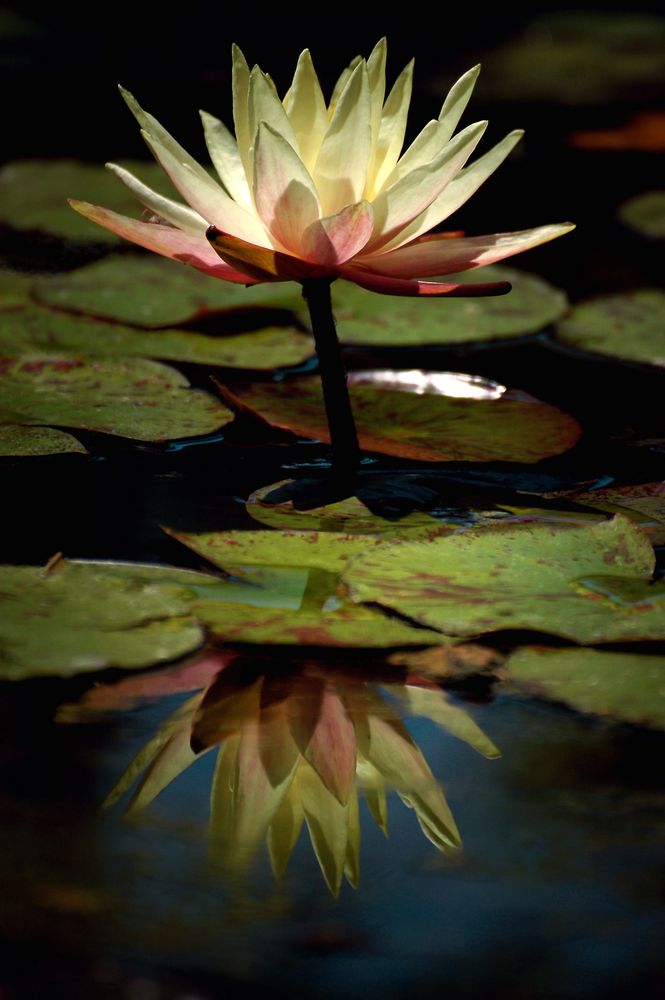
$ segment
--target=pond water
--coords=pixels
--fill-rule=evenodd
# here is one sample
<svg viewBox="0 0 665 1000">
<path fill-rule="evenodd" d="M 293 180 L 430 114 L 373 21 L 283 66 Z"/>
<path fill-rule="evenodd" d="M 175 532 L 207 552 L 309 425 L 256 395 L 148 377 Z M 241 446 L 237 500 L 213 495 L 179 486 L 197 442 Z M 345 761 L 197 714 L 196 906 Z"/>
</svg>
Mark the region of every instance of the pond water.
<svg viewBox="0 0 665 1000">
<path fill-rule="evenodd" d="M 251 310 L 207 300 L 203 319 L 181 289 L 140 268 L 138 253 L 64 232 L 54 207 L 74 189 L 45 196 L 43 227 L 14 216 L 18 188 L 0 173 L 0 277 L 18 298 L 6 306 L 0 281 L 0 353 L 11 359 L 55 344 L 64 358 L 97 356 L 100 332 L 119 338 L 102 356 L 136 373 L 143 356 L 158 360 L 212 394 L 211 373 L 254 411 L 198 432 L 132 436 L 125 383 L 102 380 L 78 391 L 77 404 L 98 408 L 122 400 L 105 425 L 76 413 L 25 421 L 72 431 L 79 453 L 30 456 L 2 452 L 5 509 L 2 563 L 43 568 L 53 558 L 157 565 L 204 572 L 191 582 L 206 636 L 172 667 L 167 654 L 144 658 L 146 672 L 75 672 L 15 663 L 14 633 L 0 634 L 0 665 L 12 679 L 0 686 L 1 1000 L 53 996 L 84 1000 L 210 1000 L 230 996 L 406 998 L 585 1000 L 662 997 L 665 984 L 662 906 L 665 889 L 665 711 L 663 602 L 665 441 L 661 299 L 635 304 L 635 289 L 662 289 L 662 238 L 624 223 L 618 209 L 628 199 L 661 187 L 665 128 L 656 111 L 646 140 L 632 116 L 656 109 L 663 80 L 648 70 L 654 26 L 579 21 L 572 31 L 555 17 L 545 32 L 512 16 L 477 35 L 461 16 L 460 70 L 486 54 L 489 82 L 476 109 L 502 129 L 525 123 L 529 142 L 470 203 L 461 224 L 471 233 L 503 231 L 571 217 L 579 230 L 518 259 L 513 314 L 458 314 L 463 336 L 431 334 L 427 323 L 376 295 L 376 316 L 394 338 L 381 341 L 353 295 L 333 285 L 345 361 L 370 401 L 366 412 L 380 411 L 381 378 L 430 388 L 399 406 L 392 443 L 368 454 L 353 482 L 340 482 L 302 412 L 289 434 L 281 417 L 313 391 L 303 377 L 316 372 L 297 298 L 254 303 Z M 395 581 L 375 596 L 366 538 L 423 538 L 445 547 L 453 530 L 519 523 L 595 530 L 617 511 L 627 521 L 626 587 L 608 585 L 603 560 L 564 577 L 613 613 L 587 634 L 562 602 L 557 546 L 523 557 L 544 567 L 532 576 L 515 548 L 512 575 L 484 583 L 493 605 L 536 591 L 541 604 L 519 621 L 501 606 L 489 625 L 462 627 L 463 652 L 419 659 L 413 634 L 383 640 L 380 629 L 440 629 L 424 589 L 406 605 Z M 96 72 L 77 50 L 77 37 L 59 38 L 73 65 L 55 74 L 40 143 L 21 125 L 9 146 L 8 160 L 34 158 L 46 172 L 55 156 L 139 156 L 120 124 L 85 137 L 67 120 L 56 130 L 47 113 L 69 90 L 76 70 L 90 72 L 90 102 L 107 100 L 113 31 Z M 516 421 L 514 435 L 483 416 L 458 451 L 428 462 L 414 452 L 416 414 L 432 408 L 418 439 L 445 449 L 448 416 L 436 409 L 442 371 L 475 376 Z M 515 651 L 536 646 L 552 654 L 595 647 L 595 655 L 635 654 L 627 687 L 592 700 L 602 685 L 591 664 L 587 691 L 519 675 Z M 315 558 L 218 554 L 203 533 L 289 528 L 318 527 L 323 554 Z M 560 325 L 568 309 L 557 288 L 573 303 L 626 292 L 600 319 L 634 345 L 628 352 L 605 340 L 594 354 Z M 22 27 L 15 61 L 0 67 L 8 86 L 17 87 L 38 65 L 51 26 L 45 16 L 33 47 Z M 119 271 L 92 285 L 95 307 L 81 306 L 65 279 L 105 260 L 110 249 Z M 440 60 L 428 45 L 412 113 L 417 122 L 430 115 Z M 444 561 L 436 586 L 451 601 L 482 572 L 455 548 L 459 578 Z M 193 101 L 218 97 L 221 80 L 190 54 L 183 57 Z M 312 640 L 323 614 L 350 614 L 348 594 L 363 607 L 357 643 L 339 638 L 337 618 Z M 233 619 L 226 641 L 211 605 L 235 606 L 244 599 L 257 617 Z M 324 538 L 349 530 L 356 564 L 331 560 Z M 536 73 L 513 48 L 526 36 L 552 56 Z M 565 81 L 567 58 L 590 60 L 578 101 Z M 25 381 L 0 399 L 1 423 L 13 423 L 16 403 L 34 392 Z M 275 364 L 239 338 L 269 326 Z M 638 607 L 648 628 L 625 633 L 606 622 Z M 148 301 L 176 317 L 142 322 L 128 315 Z M 128 66 L 149 88 L 155 53 Z M 62 634 L 45 632 L 44 661 L 58 660 Z M 597 544 L 590 535 L 565 557 L 576 567 Z M 242 361 L 205 360 L 224 340 Z M 295 481 L 271 508 L 264 493 L 283 480 Z M 199 419 L 177 401 L 159 419 Z M 76 562 L 62 571 L 81 574 L 73 600 L 85 592 L 87 566 Z M 654 671 L 641 700 L 640 669 Z M 524 74 L 534 72 L 534 94 L 524 95 Z M 532 420 L 513 414 L 540 401 Z M 365 506 L 330 508 L 353 495 Z M 602 70 L 608 46 L 617 71 Z M 88 335 L 71 318 L 83 312 Z"/>
</svg>

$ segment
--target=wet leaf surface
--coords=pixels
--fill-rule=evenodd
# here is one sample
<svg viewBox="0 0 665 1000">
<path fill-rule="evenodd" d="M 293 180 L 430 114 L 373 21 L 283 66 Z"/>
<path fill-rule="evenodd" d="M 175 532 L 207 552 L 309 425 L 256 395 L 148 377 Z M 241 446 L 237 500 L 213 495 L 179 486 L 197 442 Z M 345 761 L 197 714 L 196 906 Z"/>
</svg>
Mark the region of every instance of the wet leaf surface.
<svg viewBox="0 0 665 1000">
<path fill-rule="evenodd" d="M 574 419 L 551 405 L 519 398 L 481 400 L 450 398 L 437 394 L 420 395 L 412 392 L 362 384 L 350 384 L 350 392 L 361 447 L 368 451 L 424 461 L 492 461 L 535 462 L 568 449 L 577 441 L 580 431 Z M 330 441 L 319 378 L 305 376 L 270 385 L 254 383 L 233 383 L 229 393 L 219 386 L 230 405 L 248 409 L 270 424 L 302 436 L 326 442 Z"/>
<path fill-rule="evenodd" d="M 665 238 L 665 191 L 658 190 L 644 193 L 628 200 L 619 207 L 618 214 L 620 220 L 628 227 L 643 236 L 653 239 L 660 239 Z M 663 124 L 663 141 L 665 147 L 665 124 Z"/>
<path fill-rule="evenodd" d="M 379 296 L 340 279 L 332 286 L 332 298 L 339 338 L 342 343 L 352 345 L 410 346 L 430 344 L 456 344 L 512 337 L 538 332 L 562 316 L 568 308 L 567 295 L 541 278 L 528 273 L 496 265 L 454 275 L 446 275 L 446 280 L 463 282 L 510 281 L 513 287 L 507 295 L 485 298 L 433 300 Z"/>
<path fill-rule="evenodd" d="M 142 578 L 133 577 L 126 566 L 123 573 L 107 573 L 102 565 L 73 564 L 63 560 L 46 569 L 26 566 L 4 566 L 0 568 L 0 678 L 14 680 L 43 675 L 65 676 L 112 667 L 136 668 L 175 659 L 198 647 L 203 642 L 203 631 L 189 612 L 194 594 L 180 585 L 153 581 L 146 569 Z M 158 568 L 154 575 L 158 580 L 165 570 Z"/>
<path fill-rule="evenodd" d="M 268 327 L 247 333 L 215 336 L 184 330 L 146 330 L 33 305 L 6 313 L 0 321 L 0 354 L 15 355 L 30 350 L 58 351 L 97 356 L 125 358 L 134 356 L 227 367 L 266 370 L 300 364 L 315 352 L 312 338 L 293 327 Z"/>
<path fill-rule="evenodd" d="M 29 425 L 49 424 L 97 431 L 144 441 L 158 441 L 207 434 L 228 423 L 233 416 L 219 401 L 203 391 L 191 389 L 188 380 L 180 373 L 164 365 L 143 359 L 121 360 L 93 360 L 52 355 L 31 355 L 0 359 L 0 423 Z"/>
<path fill-rule="evenodd" d="M 297 309 L 302 305 L 297 286 L 290 283 L 262 284 L 248 287 L 212 278 L 180 263 L 153 256 L 128 254 L 112 256 L 63 275 L 39 278 L 32 285 L 33 294 L 38 301 L 56 308 L 149 328 L 175 326 L 227 310 L 263 307 L 274 309 Z"/>
<path fill-rule="evenodd" d="M 5 424 L 0 426 L 0 456 L 35 456 L 68 453 L 87 453 L 85 447 L 71 435 L 65 432 L 50 428 L 20 426 L 20 425 Z"/>
<path fill-rule="evenodd" d="M 102 205 L 120 213 L 136 217 L 140 216 L 142 207 L 120 181 L 103 166 L 66 159 L 62 160 L 21 160 L 8 163 L 0 170 L 0 220 L 19 230 L 35 230 L 71 240 L 101 243 L 122 243 L 119 237 L 85 219 L 72 210 L 66 199 L 74 198 Z M 155 190 L 172 198 L 173 188 L 156 162 L 123 161 L 122 165 Z"/>
<path fill-rule="evenodd" d="M 665 293 L 655 288 L 600 297 L 576 305 L 570 315 L 556 325 L 557 340 L 583 350 L 625 360 L 655 365 L 661 367 L 665 366 Z"/>
<path fill-rule="evenodd" d="M 563 703 L 578 711 L 608 717 L 620 721 L 661 728 L 665 728 L 665 657 L 638 653 L 610 652 L 587 649 L 549 649 L 538 647 L 525 647 L 512 654 L 507 664 L 507 678 L 518 690 Z"/>
<path fill-rule="evenodd" d="M 645 535 L 622 517 L 592 526 L 561 526 L 537 524 L 481 529 L 433 540 L 427 544 L 408 542 L 355 559 L 342 577 L 353 600 L 379 603 L 429 627 L 438 628 L 449 635 L 470 635 L 509 629 L 530 629 L 550 633 L 582 643 L 665 638 L 665 619 L 659 587 L 656 601 L 651 600 L 650 585 L 655 563 L 653 551 Z M 638 587 L 639 599 L 629 606 L 587 584 L 595 577 L 612 578 L 616 588 Z"/>
</svg>

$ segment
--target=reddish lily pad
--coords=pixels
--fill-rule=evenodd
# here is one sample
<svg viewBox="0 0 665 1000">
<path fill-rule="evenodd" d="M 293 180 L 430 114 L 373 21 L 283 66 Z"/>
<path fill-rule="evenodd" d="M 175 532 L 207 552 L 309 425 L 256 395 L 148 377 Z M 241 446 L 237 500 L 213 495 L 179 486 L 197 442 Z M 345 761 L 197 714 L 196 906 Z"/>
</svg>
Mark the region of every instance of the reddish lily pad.
<svg viewBox="0 0 665 1000">
<path fill-rule="evenodd" d="M 111 256 L 66 274 L 35 280 L 32 289 L 34 297 L 41 303 L 62 309 L 148 328 L 175 326 L 207 316 L 232 310 L 265 307 L 275 309 L 295 309 L 300 307 L 301 300 L 296 286 L 289 283 L 267 283 L 248 287 L 212 278 L 182 264 L 158 256 L 132 255 Z"/>
<path fill-rule="evenodd" d="M 0 220 L 19 230 L 38 231 L 80 242 L 119 243 L 119 237 L 95 225 L 73 211 L 66 200 L 72 196 L 105 206 L 123 214 L 136 215 L 141 209 L 134 196 L 102 165 L 64 159 L 60 160 L 23 160 L 7 163 L 0 171 Z M 173 189 L 160 167 L 156 163 L 138 161 L 130 162 L 124 161 L 123 165 L 152 188 L 169 197 L 173 197 Z"/>
<path fill-rule="evenodd" d="M 0 678 L 13 680 L 52 674 L 65 676 L 112 667 L 135 668 L 175 659 L 198 647 L 203 641 L 203 631 L 189 611 L 195 594 L 181 585 L 157 581 L 144 571 L 141 577 L 134 577 L 127 566 L 122 573 L 106 572 L 104 565 L 74 564 L 61 559 L 46 568 L 27 566 L 0 566 Z M 156 567 L 157 580 L 165 569 Z"/>
<path fill-rule="evenodd" d="M 530 694 L 563 703 L 580 712 L 608 717 L 616 720 L 663 729 L 665 725 L 665 657 L 638 653 L 610 652 L 587 649 L 550 649 L 539 647 L 526 647 L 516 651 L 509 659 L 507 675 L 510 686 Z"/>
<path fill-rule="evenodd" d="M 428 344 L 456 344 L 519 336 L 540 331 L 562 316 L 568 308 L 567 295 L 542 279 L 529 273 L 498 265 L 493 265 L 456 275 L 447 275 L 445 280 L 464 282 L 509 281 L 513 287 L 508 295 L 485 298 L 464 298 L 440 300 L 382 297 L 346 281 L 336 281 L 332 288 L 332 297 L 340 341 L 345 344 L 362 345 L 409 346 Z"/>
<path fill-rule="evenodd" d="M 451 398 L 438 394 L 421 395 L 401 388 L 389 389 L 382 381 L 377 388 L 371 384 L 351 384 L 350 391 L 361 447 L 366 450 L 423 461 L 506 461 L 530 463 L 560 453 L 573 446 L 579 437 L 580 428 L 572 418 L 555 407 L 529 399 L 505 397 L 489 400 Z M 307 376 L 284 381 L 278 384 L 234 383 L 232 389 L 220 385 L 223 397 L 234 408 L 251 412 L 269 424 L 302 436 L 328 442 L 330 438 L 324 411 L 320 379 Z"/>
<path fill-rule="evenodd" d="M 665 191 L 658 190 L 644 193 L 628 200 L 621 205 L 618 211 L 619 218 L 626 226 L 641 235 L 651 239 L 665 239 Z M 665 138 L 665 130 L 661 121 L 661 136 Z"/>
<path fill-rule="evenodd" d="M 293 327 L 268 327 L 248 333 L 216 336 L 181 330 L 146 330 L 33 305 L 3 315 L 0 325 L 0 354 L 13 355 L 30 350 L 61 351 L 95 356 L 127 358 L 135 356 L 227 367 L 264 370 L 300 364 L 315 352 L 312 338 Z"/>
<path fill-rule="evenodd" d="M 665 638 L 664 594 L 652 592 L 651 580 L 655 563 L 653 551 L 645 535 L 621 516 L 591 526 L 531 524 L 477 529 L 423 543 L 407 541 L 400 545 L 388 546 L 354 560 L 341 577 L 354 601 L 380 604 L 428 627 L 440 629 L 448 635 L 468 636 L 505 629 L 531 629 L 554 634 L 582 643 Z M 625 587 L 631 587 L 632 601 L 625 601 Z"/>
<path fill-rule="evenodd" d="M 600 297 L 577 305 L 567 317 L 557 324 L 556 338 L 564 343 L 583 350 L 629 361 L 644 363 L 660 367 L 665 366 L 665 293 L 657 289 L 646 289 Z"/>
<path fill-rule="evenodd" d="M 0 423 L 16 425 L 53 425 L 91 430 L 146 441 L 159 441 L 207 434 L 228 423 L 232 415 L 219 401 L 203 391 L 191 389 L 187 380 L 182 374 L 164 365 L 143 359 L 121 360 L 84 359 L 54 355 L 24 355 L 16 358 L 0 358 Z"/>
</svg>

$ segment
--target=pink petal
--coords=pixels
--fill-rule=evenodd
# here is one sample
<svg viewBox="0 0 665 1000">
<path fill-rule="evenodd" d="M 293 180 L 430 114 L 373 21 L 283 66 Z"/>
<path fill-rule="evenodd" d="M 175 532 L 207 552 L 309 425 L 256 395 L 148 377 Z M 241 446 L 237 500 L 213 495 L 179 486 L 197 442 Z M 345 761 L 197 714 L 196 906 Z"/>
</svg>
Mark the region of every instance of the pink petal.
<svg viewBox="0 0 665 1000">
<path fill-rule="evenodd" d="M 409 296 L 448 296 L 455 297 L 501 295 L 510 291 L 511 287 L 510 282 L 495 282 L 474 284 L 464 283 L 457 284 L 411 280 L 380 275 L 357 267 L 344 266 L 340 270 L 340 276 L 370 291 L 388 295 Z"/>
<path fill-rule="evenodd" d="M 301 242 L 302 253 L 309 260 L 318 264 L 331 266 L 343 263 L 358 254 L 366 244 L 371 235 L 373 226 L 373 211 L 371 205 L 365 200 L 344 208 L 336 214 L 313 222 L 303 234 Z"/>
<path fill-rule="evenodd" d="M 522 231 L 453 239 L 446 233 L 422 237 L 408 245 L 386 253 L 359 258 L 356 262 L 374 273 L 407 279 L 452 273 L 491 264 L 560 236 L 574 227 L 570 224 L 544 226 Z"/>
<path fill-rule="evenodd" d="M 253 284 L 257 280 L 225 264 L 210 246 L 204 237 L 199 237 L 165 225 L 140 221 L 88 203 L 70 199 L 69 203 L 73 209 L 92 221 L 140 246 L 164 256 L 190 265 L 203 272 L 224 280 L 244 284 Z"/>
<path fill-rule="evenodd" d="M 354 781 L 356 760 L 356 742 L 354 726 L 343 702 L 332 684 L 311 678 L 303 681 L 294 691 L 289 701 L 290 723 L 293 737 L 302 755 L 316 772 L 329 792 L 344 806 L 347 801 Z"/>
</svg>

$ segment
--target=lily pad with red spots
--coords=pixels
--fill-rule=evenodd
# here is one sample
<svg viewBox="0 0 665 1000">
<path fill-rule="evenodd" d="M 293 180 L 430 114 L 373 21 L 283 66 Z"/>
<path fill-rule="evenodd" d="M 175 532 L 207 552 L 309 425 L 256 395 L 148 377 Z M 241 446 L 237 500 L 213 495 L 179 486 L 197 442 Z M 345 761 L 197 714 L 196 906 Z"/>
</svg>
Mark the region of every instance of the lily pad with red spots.
<svg viewBox="0 0 665 1000">
<path fill-rule="evenodd" d="M 159 441 L 208 434 L 227 424 L 233 416 L 219 401 L 206 392 L 192 389 L 182 374 L 164 365 L 142 359 L 116 360 L 76 358 L 42 354 L 30 354 L 12 358 L 0 358 L 0 424 L 33 426 L 51 425 L 97 431 L 144 441 Z"/>
<path fill-rule="evenodd" d="M 350 391 L 361 447 L 366 450 L 406 458 L 427 461 L 506 461 L 531 463 L 567 450 L 577 442 L 580 430 L 575 420 L 555 407 L 529 398 L 509 395 L 489 400 L 453 398 L 437 393 L 421 394 L 381 381 L 375 386 L 355 372 Z M 219 387 L 229 405 L 241 411 L 249 412 L 271 425 L 298 435 L 328 442 L 330 438 L 324 410 L 320 379 L 307 376 L 268 385 L 247 382 Z"/>
<path fill-rule="evenodd" d="M 125 254 L 106 257 L 102 260 L 62 275 L 40 278 L 33 283 L 32 292 L 37 301 L 56 308 L 148 328 L 171 327 L 230 310 L 259 308 L 296 310 L 302 306 L 298 286 L 290 283 L 266 283 L 250 287 L 212 278 L 180 263 L 155 256 Z"/>
<path fill-rule="evenodd" d="M 538 332 L 560 318 L 569 307 L 566 294 L 535 275 L 498 265 L 493 265 L 460 274 L 445 276 L 445 280 L 459 282 L 510 281 L 513 289 L 506 295 L 486 298 L 462 298 L 439 300 L 378 296 L 349 282 L 337 281 L 332 287 L 332 298 L 339 338 L 342 343 L 353 345 L 409 346 L 431 344 L 457 344 L 507 338 Z"/>
<path fill-rule="evenodd" d="M 524 647 L 513 653 L 508 662 L 507 677 L 510 687 L 526 693 L 563 703 L 580 712 L 608 717 L 620 721 L 663 729 L 665 725 L 665 657 L 635 652 L 611 652 L 588 649 L 550 649 L 539 647 Z"/>
<path fill-rule="evenodd" d="M 468 636 L 508 629 L 528 629 L 557 635 L 583 644 L 665 638 L 665 589 L 651 582 L 655 564 L 654 552 L 645 534 L 621 516 L 595 525 L 548 525 L 539 523 L 477 529 L 423 543 L 408 541 L 396 546 L 387 546 L 355 559 L 341 576 L 353 600 L 380 604 L 420 623 L 454 636 Z"/>
<path fill-rule="evenodd" d="M 568 492 L 559 496 L 583 506 L 611 513 L 621 513 L 637 523 L 648 535 L 653 544 L 660 545 L 665 544 L 665 482 L 652 482 L 626 486 L 611 486 L 591 491 Z"/>
<path fill-rule="evenodd" d="M 300 364 L 314 353 L 313 338 L 293 327 L 272 326 L 250 332 L 216 336 L 187 330 L 147 330 L 43 307 L 33 303 L 23 308 L 16 308 L 0 317 L 0 354 L 13 355 L 30 350 L 58 351 L 102 357 L 144 357 L 226 367 L 266 370 Z M 2 287 L 0 283 L 0 308 L 2 308 Z"/>
</svg>

